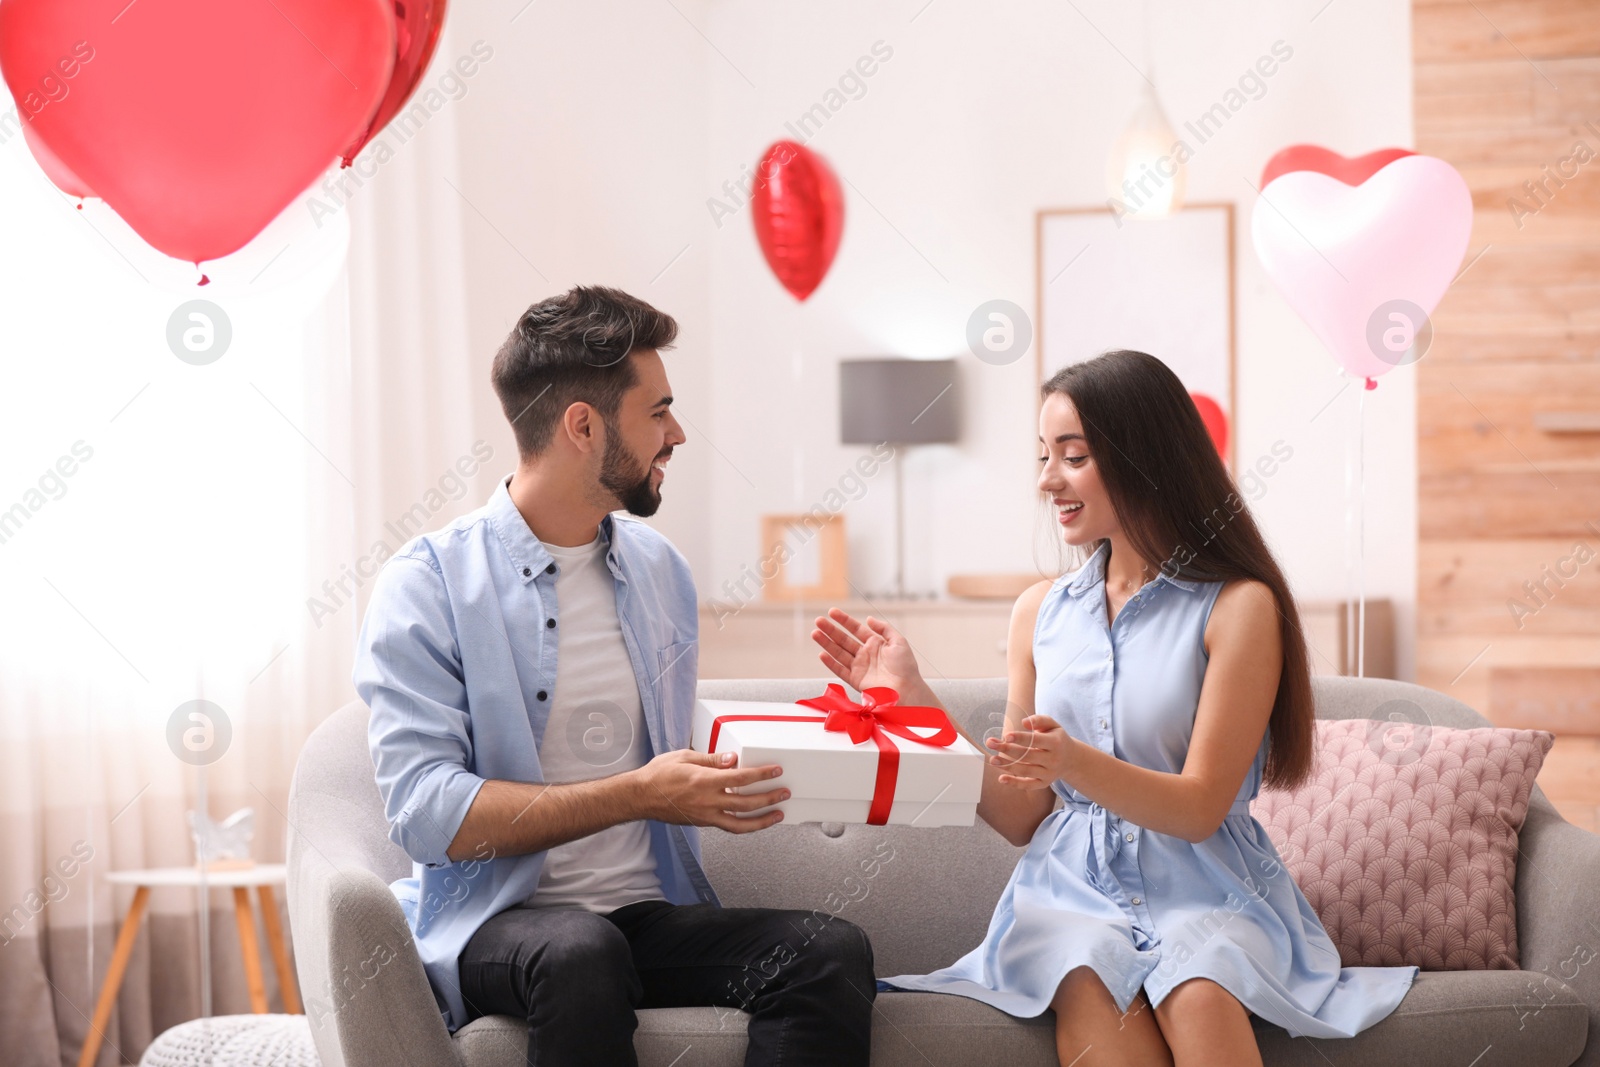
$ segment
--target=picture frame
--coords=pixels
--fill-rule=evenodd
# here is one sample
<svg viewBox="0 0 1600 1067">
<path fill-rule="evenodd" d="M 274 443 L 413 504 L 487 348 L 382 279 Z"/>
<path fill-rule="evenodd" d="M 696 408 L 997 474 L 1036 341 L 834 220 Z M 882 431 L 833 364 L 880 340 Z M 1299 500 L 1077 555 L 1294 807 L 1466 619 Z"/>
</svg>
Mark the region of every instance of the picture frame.
<svg viewBox="0 0 1600 1067">
<path fill-rule="evenodd" d="M 1118 218 L 1107 207 L 1051 208 L 1036 211 L 1036 376 L 1039 386 L 1064 365 L 1088 359 L 1108 349 L 1125 348 L 1149 352 L 1171 367 L 1190 392 L 1209 395 L 1223 411 L 1228 429 L 1224 459 L 1230 473 L 1236 473 L 1237 429 L 1235 209 L 1231 202 L 1186 204 L 1167 219 L 1149 220 Z"/>
<path fill-rule="evenodd" d="M 761 521 L 763 600 L 787 602 L 805 600 L 844 600 L 850 596 L 844 516 L 838 513 L 823 515 L 807 513 L 763 515 Z M 769 569 L 774 572 L 769 579 L 765 572 Z"/>
</svg>

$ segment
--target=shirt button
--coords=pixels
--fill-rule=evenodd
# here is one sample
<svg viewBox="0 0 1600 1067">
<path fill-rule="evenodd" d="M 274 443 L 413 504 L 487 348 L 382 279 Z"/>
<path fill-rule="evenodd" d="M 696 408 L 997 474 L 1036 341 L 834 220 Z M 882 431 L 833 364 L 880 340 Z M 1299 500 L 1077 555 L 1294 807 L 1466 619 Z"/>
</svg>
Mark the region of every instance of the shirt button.
<svg viewBox="0 0 1600 1067">
<path fill-rule="evenodd" d="M 545 690 L 539 690 L 536 695 L 537 699 L 540 701 L 545 701 L 548 695 Z"/>
<path fill-rule="evenodd" d="M 553 562 L 545 567 L 545 573 L 550 574 L 554 574 L 556 570 L 556 566 Z"/>
<path fill-rule="evenodd" d="M 1106 729 L 1108 726 L 1107 720 L 1103 718 L 1099 720 L 1099 727 L 1102 729 Z"/>
<path fill-rule="evenodd" d="M 556 624 L 556 620 L 549 618 L 546 624 L 548 628 L 554 628 Z"/>
<path fill-rule="evenodd" d="M 1125 840 L 1128 842 L 1133 842 L 1135 839 L 1135 835 L 1132 833 L 1127 833 L 1125 836 Z M 1137 900 L 1134 901 L 1137 903 Z"/>
<path fill-rule="evenodd" d="M 530 576 L 532 572 L 530 568 L 524 567 L 522 570 L 522 575 L 525 577 Z"/>
<path fill-rule="evenodd" d="M 1142 899 L 1139 897 L 1133 897 L 1131 903 L 1136 906 L 1142 904 Z"/>
</svg>

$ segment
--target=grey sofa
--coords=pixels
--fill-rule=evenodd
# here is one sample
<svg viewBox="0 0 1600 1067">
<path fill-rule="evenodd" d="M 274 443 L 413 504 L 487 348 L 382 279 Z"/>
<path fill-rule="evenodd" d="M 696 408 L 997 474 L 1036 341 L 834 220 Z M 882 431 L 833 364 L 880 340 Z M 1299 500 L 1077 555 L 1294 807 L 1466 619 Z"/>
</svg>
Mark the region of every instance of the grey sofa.
<svg viewBox="0 0 1600 1067">
<path fill-rule="evenodd" d="M 325 1067 L 522 1067 L 526 1045 L 523 1021 L 502 1016 L 479 1019 L 450 1036 L 442 1024 L 407 929 L 386 883 L 409 873 L 410 861 L 389 839 L 366 748 L 367 710 L 358 701 L 339 710 L 315 731 L 302 752 L 291 791 L 288 901 L 298 972 L 315 1041 Z M 1522 836 L 1516 892 L 1522 971 L 1423 973 L 1395 1014 L 1352 1040 L 1291 1039 L 1281 1029 L 1257 1022 L 1257 1031 L 1266 1064 L 1351 1067 L 1370 1064 L 1529 1065 L 1600 1064 L 1600 839 L 1563 821 L 1537 788 Z M 708 871 L 725 905 L 816 909 L 849 918 L 870 933 L 879 974 L 920 973 L 951 962 L 977 943 L 1020 851 L 981 822 L 971 828 L 917 828 L 797 824 L 739 837 L 708 829 L 704 841 Z M 874 1065 L 1055 1065 L 1052 1014 L 1020 1020 L 966 998 L 925 993 L 882 993 L 875 1002 Z M 642 1010 L 636 1040 L 642 1065 L 741 1065 L 746 1016 L 732 1008 Z M 1315 681 L 1319 717 L 1369 717 L 1388 700 L 1410 701 L 1437 726 L 1487 725 L 1472 709 L 1440 694 L 1401 682 L 1328 678 Z M 998 724 L 1004 704 L 1003 680 L 950 681 L 934 687 L 950 710 L 974 736 Z M 821 692 L 818 680 L 702 681 L 702 697 L 786 701 Z"/>
</svg>

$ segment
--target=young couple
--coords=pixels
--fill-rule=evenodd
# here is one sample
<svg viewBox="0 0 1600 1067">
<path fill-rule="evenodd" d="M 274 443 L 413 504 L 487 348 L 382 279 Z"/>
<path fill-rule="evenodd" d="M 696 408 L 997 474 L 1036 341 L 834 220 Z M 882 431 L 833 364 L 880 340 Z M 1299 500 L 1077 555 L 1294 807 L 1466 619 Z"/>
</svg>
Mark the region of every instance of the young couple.
<svg viewBox="0 0 1600 1067">
<path fill-rule="evenodd" d="M 635 1008 L 723 1005 L 749 1012 L 747 1064 L 867 1065 L 874 997 L 879 988 L 960 994 L 1030 1018 L 1053 1008 L 1061 1063 L 1259 1063 L 1250 1015 L 1310 1036 L 1350 1036 L 1386 1016 L 1408 990 L 1415 968 L 1340 968 L 1337 952 L 1247 808 L 1261 784 L 1293 784 L 1311 765 L 1312 707 L 1306 652 L 1286 583 L 1228 476 L 1183 385 L 1159 360 L 1137 352 L 1113 352 L 1063 370 L 1043 386 L 1038 488 L 1054 507 L 1065 543 L 1089 551 L 1086 564 L 1021 596 L 1010 625 L 1007 721 L 989 751 L 979 815 L 1011 843 L 1028 846 L 998 904 L 983 944 L 943 970 L 876 981 L 866 934 L 840 917 L 800 940 L 809 912 L 721 908 L 700 862 L 699 827 L 759 833 L 782 815 L 738 816 L 786 799 L 783 790 L 729 793 L 782 773 L 688 750 L 696 680 L 697 597 L 686 561 L 664 537 L 634 518 L 657 511 L 666 463 L 684 441 L 661 354 L 676 338 L 675 320 L 624 292 L 577 288 L 528 308 L 495 358 L 491 379 L 517 440 L 520 462 L 484 507 L 406 545 L 379 573 L 358 642 L 354 685 L 371 710 L 370 747 L 393 838 L 415 860 L 414 877 L 394 884 L 449 1028 L 495 1013 L 527 1019 L 529 1065 L 634 1064 Z M 889 684 L 909 703 L 937 705 L 904 638 L 885 622 L 832 610 L 812 634 L 824 665 L 854 688 Z M 749 994 L 748 968 L 767 979 Z"/>
</svg>

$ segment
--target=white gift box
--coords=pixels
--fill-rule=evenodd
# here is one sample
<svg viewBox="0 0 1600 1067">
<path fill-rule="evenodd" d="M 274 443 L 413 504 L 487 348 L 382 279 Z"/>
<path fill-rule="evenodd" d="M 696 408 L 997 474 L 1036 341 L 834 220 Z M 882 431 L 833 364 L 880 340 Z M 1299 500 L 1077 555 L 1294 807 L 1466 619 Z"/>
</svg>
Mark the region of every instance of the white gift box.
<svg viewBox="0 0 1600 1067">
<path fill-rule="evenodd" d="M 716 752 L 735 752 L 737 768 L 774 764 L 782 766 L 782 775 L 736 790 L 744 794 L 789 788 L 791 799 L 747 814 L 752 816 L 782 809 L 785 822 L 834 822 L 866 824 L 879 772 L 880 746 L 871 738 L 855 744 L 847 732 L 824 730 L 825 712 L 794 703 L 698 700 L 694 711 L 692 749 L 707 753 L 714 720 L 724 716 L 789 716 L 801 721 L 753 721 L 734 718 L 723 721 L 717 732 Z M 973 825 L 982 787 L 984 756 L 960 734 L 948 747 L 929 746 L 892 733 L 886 735 L 899 751 L 899 765 L 888 823 L 924 826 Z M 911 726 L 912 731 L 928 737 L 934 730 Z"/>
</svg>

